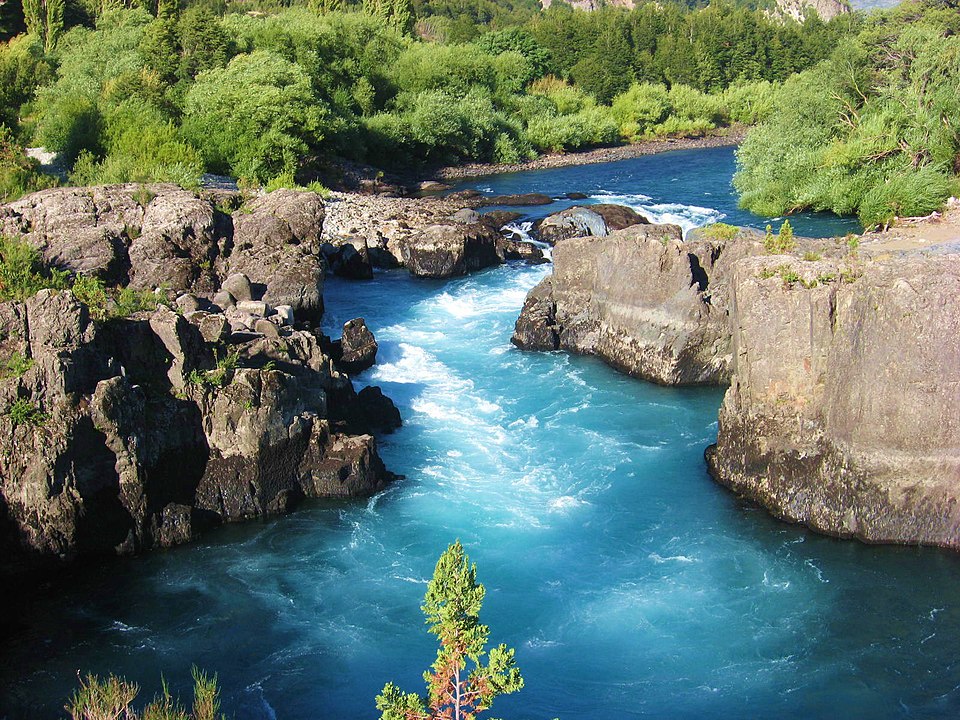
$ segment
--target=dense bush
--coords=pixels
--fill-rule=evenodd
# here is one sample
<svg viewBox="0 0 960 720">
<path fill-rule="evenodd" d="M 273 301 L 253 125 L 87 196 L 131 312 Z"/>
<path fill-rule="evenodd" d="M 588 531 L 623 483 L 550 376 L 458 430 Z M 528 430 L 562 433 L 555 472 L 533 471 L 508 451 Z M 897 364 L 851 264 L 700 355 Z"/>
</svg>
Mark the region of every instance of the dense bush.
<svg viewBox="0 0 960 720">
<path fill-rule="evenodd" d="M 840 213 L 856 212 L 866 226 L 883 225 L 896 216 L 924 215 L 938 208 L 954 188 L 960 138 L 952 120 L 960 115 L 960 39 L 954 35 L 956 18 L 917 4 L 907 4 L 876 18 L 860 37 L 841 44 L 829 60 L 787 82 L 777 96 L 772 116 L 752 131 L 738 153 L 740 168 L 734 181 L 745 207 L 766 215 L 804 208 L 827 209 Z"/>
<path fill-rule="evenodd" d="M 0 203 L 12 201 L 27 193 L 55 185 L 55 180 L 38 172 L 38 163 L 25 155 L 23 148 L 16 143 L 10 130 L 0 123 Z"/>
<path fill-rule="evenodd" d="M 45 56 L 42 43 L 34 36 L 22 35 L 5 44 L 0 44 L 0 124 L 4 124 L 11 130 L 15 129 L 19 123 L 18 111 L 21 106 L 30 100 L 36 88 L 50 81 L 53 76 L 53 65 Z"/>
<path fill-rule="evenodd" d="M 398 99 L 397 109 L 390 113 L 381 113 L 366 120 L 364 124 L 371 135 L 370 142 L 373 154 L 396 163 L 420 159 L 430 162 L 448 162 L 473 158 L 498 162 L 514 162 L 525 157 L 527 150 L 518 124 L 496 109 L 489 96 L 475 91 L 462 98 L 437 90 L 405 95 Z"/>
<path fill-rule="evenodd" d="M 0 46 L 0 117 L 21 144 L 36 143 L 60 152 L 73 182 L 172 181 L 192 185 L 203 171 L 233 174 L 261 184 L 333 155 L 387 166 L 474 160 L 518 161 L 538 150 L 566 150 L 669 135 L 696 135 L 731 122 L 755 123 L 769 113 L 778 80 L 823 58 L 856 21 L 783 23 L 760 12 L 722 3 L 698 9 L 648 3 L 633 10 L 605 8 L 585 14 L 560 3 L 541 13 L 535 0 L 370 0 L 354 3 L 330 0 L 144 0 L 119 5 L 98 0 L 71 0 L 64 10 L 65 33 L 40 31 Z M 414 20 L 428 41 L 410 36 Z"/>
<path fill-rule="evenodd" d="M 183 134 L 201 153 L 207 166 L 216 172 L 231 173 L 237 177 L 264 182 L 281 173 L 294 171 L 299 158 L 320 142 L 327 109 L 314 92 L 309 76 L 300 66 L 269 52 L 258 50 L 250 54 L 236 56 L 226 68 L 211 70 L 200 75 L 187 93 L 184 111 Z"/>
</svg>

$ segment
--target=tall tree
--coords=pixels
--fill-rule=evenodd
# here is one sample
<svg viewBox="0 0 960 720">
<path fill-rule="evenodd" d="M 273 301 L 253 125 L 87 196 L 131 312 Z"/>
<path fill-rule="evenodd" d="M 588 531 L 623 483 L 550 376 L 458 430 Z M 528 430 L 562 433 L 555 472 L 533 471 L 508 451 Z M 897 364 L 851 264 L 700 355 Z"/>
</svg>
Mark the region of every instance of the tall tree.
<svg viewBox="0 0 960 720">
<path fill-rule="evenodd" d="M 381 713 L 381 720 L 473 720 L 481 712 L 489 709 L 496 696 L 515 692 L 523 688 L 523 680 L 514 660 L 514 651 L 502 644 L 487 653 L 485 649 L 490 629 L 479 622 L 479 615 L 486 589 L 476 581 L 476 566 L 470 564 L 459 539 L 441 555 L 429 584 L 422 609 L 430 626 L 429 631 L 438 637 L 441 644 L 431 670 L 424 673 L 428 694 L 426 699 L 414 693 L 404 693 L 392 683 L 387 683 L 375 702 Z M 481 659 L 486 652 L 487 660 L 484 664 Z M 474 666 L 468 673 L 468 661 Z"/>
<path fill-rule="evenodd" d="M 65 7 L 64 0 L 23 0 L 23 7 L 24 17 L 28 32 L 33 34 L 40 38 L 46 52 L 51 52 L 64 28 L 64 11 Z"/>
</svg>

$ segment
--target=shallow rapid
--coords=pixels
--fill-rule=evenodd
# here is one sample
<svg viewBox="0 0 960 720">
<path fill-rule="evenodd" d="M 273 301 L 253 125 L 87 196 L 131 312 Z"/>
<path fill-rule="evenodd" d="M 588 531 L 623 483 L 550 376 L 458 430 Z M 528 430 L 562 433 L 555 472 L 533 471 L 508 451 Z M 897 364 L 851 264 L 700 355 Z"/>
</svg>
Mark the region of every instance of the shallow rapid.
<svg viewBox="0 0 960 720">
<path fill-rule="evenodd" d="M 418 692 L 435 650 L 418 608 L 438 554 L 460 537 L 488 590 L 482 615 L 494 641 L 514 646 L 527 688 L 496 703 L 494 716 L 534 720 L 625 717 L 940 717 L 960 711 L 960 675 L 955 652 L 960 630 L 960 563 L 955 555 L 931 549 L 876 547 L 819 537 L 740 502 L 706 475 L 702 449 L 714 440 L 721 389 L 670 389 L 632 380 L 591 359 L 556 353 L 522 353 L 508 344 L 513 324 L 526 293 L 550 268 L 509 265 L 448 282 L 415 280 L 403 272 L 382 273 L 371 283 L 329 280 L 325 294 L 329 329 L 362 315 L 380 340 L 379 362 L 356 382 L 380 385 L 400 406 L 406 425 L 380 442 L 387 466 L 406 477 L 370 501 L 315 503 L 279 520 L 223 528 L 195 545 L 118 562 L 91 573 L 69 593 L 36 604 L 24 633 L 0 650 L 0 717 L 54 717 L 76 683 L 76 671 L 116 672 L 140 683 L 146 697 L 158 689 L 162 672 L 174 690 L 187 695 L 190 664 L 219 673 L 227 715 L 236 718 L 376 718 L 373 699 L 388 679 Z M 474 180 L 490 193 L 583 191 L 597 200 L 612 197 L 689 226 L 717 219 L 762 226 L 766 221 L 736 211 L 729 185 L 733 153 L 725 149 L 647 157 L 627 162 Z M 843 234 L 851 224 L 813 216 L 797 220 L 798 233 Z"/>
</svg>

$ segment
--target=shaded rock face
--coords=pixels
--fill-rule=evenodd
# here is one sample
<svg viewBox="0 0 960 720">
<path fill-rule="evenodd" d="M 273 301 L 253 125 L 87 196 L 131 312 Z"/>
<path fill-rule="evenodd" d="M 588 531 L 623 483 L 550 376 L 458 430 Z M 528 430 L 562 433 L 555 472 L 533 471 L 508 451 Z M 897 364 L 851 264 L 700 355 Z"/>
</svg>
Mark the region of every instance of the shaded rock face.
<svg viewBox="0 0 960 720">
<path fill-rule="evenodd" d="M 370 495 L 394 477 L 382 465 L 350 380 L 336 369 L 312 333 L 284 328 L 282 337 L 261 337 L 230 347 L 222 345 L 224 317 L 202 312 L 191 314 L 192 322 L 166 308 L 100 324 L 91 321 L 88 309 L 68 292 L 43 291 L 25 303 L 0 303 L 0 350 L 5 360 L 16 353 L 31 360 L 22 375 L 0 380 L 0 576 L 55 569 L 59 562 L 83 556 L 122 554 L 189 541 L 209 525 L 290 510 L 302 497 Z M 213 318 L 222 329 L 206 340 L 201 328 Z M 235 358 L 236 370 L 216 366 L 227 356 Z M 352 417 L 349 426 L 339 418 Z"/>
<path fill-rule="evenodd" d="M 358 394 L 361 410 L 369 427 L 388 433 L 402 426 L 401 414 L 391 399 L 382 393 L 381 387 L 369 386 L 362 389 Z"/>
<path fill-rule="evenodd" d="M 726 283 L 731 264 L 740 257 L 763 250 L 757 237 L 747 232 L 729 242 L 700 239 L 683 242 L 681 229 L 673 225 L 638 224 L 602 237 L 593 236 L 561 240 L 553 250 L 554 273 L 530 292 L 515 328 L 513 343 L 523 349 L 563 349 L 595 355 L 629 374 L 663 384 L 699 384 L 724 382 L 729 376 L 730 338 L 726 314 Z"/>
<path fill-rule="evenodd" d="M 736 266 L 731 286 L 731 321 L 734 355 L 732 382 L 721 407 L 718 442 L 706 454 L 715 479 L 781 517 L 829 534 L 875 542 L 918 543 L 960 548 L 960 351 L 960 270 L 956 255 L 907 257 L 862 265 L 862 276 L 852 282 L 840 282 L 842 268 L 831 262 L 818 268 L 784 258 L 811 287 L 768 276 L 769 259 L 744 260 Z"/>
<path fill-rule="evenodd" d="M 442 278 L 461 275 L 501 263 L 496 246 L 501 236 L 497 230 L 482 222 L 471 224 L 449 223 L 429 226 L 421 232 L 406 239 L 401 246 L 403 263 L 413 275 L 421 277 Z"/>
</svg>

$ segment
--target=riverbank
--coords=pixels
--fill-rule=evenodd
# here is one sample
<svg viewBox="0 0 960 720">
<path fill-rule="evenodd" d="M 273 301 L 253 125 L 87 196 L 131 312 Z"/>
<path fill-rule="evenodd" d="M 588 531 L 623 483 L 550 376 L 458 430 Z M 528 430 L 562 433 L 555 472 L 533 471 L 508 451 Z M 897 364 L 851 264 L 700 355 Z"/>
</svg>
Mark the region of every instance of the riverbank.
<svg viewBox="0 0 960 720">
<path fill-rule="evenodd" d="M 745 126 L 739 125 L 718 130 L 716 134 L 691 138 L 673 138 L 647 141 L 620 146 L 599 148 L 584 151 L 546 154 L 525 162 L 509 164 L 475 163 L 440 168 L 426 174 L 422 180 L 439 182 L 497 174 L 606 163 L 676 150 L 699 149 L 739 145 L 749 129 Z"/>
</svg>

